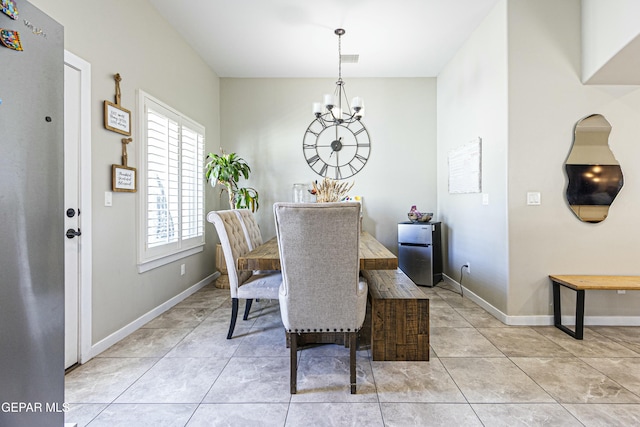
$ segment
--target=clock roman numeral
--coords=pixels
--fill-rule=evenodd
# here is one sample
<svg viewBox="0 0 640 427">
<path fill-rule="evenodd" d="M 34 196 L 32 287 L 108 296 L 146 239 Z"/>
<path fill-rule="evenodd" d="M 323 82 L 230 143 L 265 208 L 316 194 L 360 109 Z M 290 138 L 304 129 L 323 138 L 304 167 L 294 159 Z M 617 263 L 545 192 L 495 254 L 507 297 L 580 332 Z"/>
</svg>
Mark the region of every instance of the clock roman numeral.
<svg viewBox="0 0 640 427">
<path fill-rule="evenodd" d="M 315 144 L 303 144 L 303 150 L 306 149 L 315 149 Z"/>
<path fill-rule="evenodd" d="M 360 170 L 353 165 L 354 164 L 349 163 L 349 166 L 351 170 L 352 174 L 352 175 L 357 173 Z"/>
<path fill-rule="evenodd" d="M 335 179 L 338 180 L 338 179 L 342 179 L 342 175 L 340 169 L 340 167 L 336 167 Z"/>
<path fill-rule="evenodd" d="M 321 158 L 317 154 L 312 157 L 308 159 L 307 160 L 307 161 L 310 166 L 314 166 L 319 160 Z"/>
<path fill-rule="evenodd" d="M 328 167 L 329 166 L 325 163 L 321 169 L 319 173 L 321 174 L 319 175 L 326 176 L 326 172 Z"/>
<path fill-rule="evenodd" d="M 359 160 L 364 164 L 366 163 L 367 160 L 368 159 L 359 154 L 357 154 L 356 153 L 355 158 Z"/>
<path fill-rule="evenodd" d="M 317 137 L 319 136 L 320 132 L 317 133 L 312 130 L 310 129 L 311 128 L 307 129 L 307 132 L 312 134 L 316 136 Z"/>
</svg>

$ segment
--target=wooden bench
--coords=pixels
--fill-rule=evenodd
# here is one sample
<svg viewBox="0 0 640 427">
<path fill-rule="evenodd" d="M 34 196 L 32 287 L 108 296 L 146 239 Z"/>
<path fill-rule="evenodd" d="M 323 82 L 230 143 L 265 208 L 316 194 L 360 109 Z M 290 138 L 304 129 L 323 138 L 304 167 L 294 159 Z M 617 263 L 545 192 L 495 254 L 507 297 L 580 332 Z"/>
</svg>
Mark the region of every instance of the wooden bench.
<svg viewBox="0 0 640 427">
<path fill-rule="evenodd" d="M 369 301 L 371 305 L 371 347 L 372 361 L 429 361 L 429 299 L 415 283 L 399 269 L 393 270 L 368 270 L 361 272 L 368 281 Z"/>
<path fill-rule="evenodd" d="M 586 275 L 550 275 L 553 287 L 554 325 L 558 328 L 576 339 L 583 340 L 584 318 L 585 290 L 640 290 L 640 276 L 608 276 Z M 575 290 L 577 295 L 576 301 L 575 332 L 561 324 L 561 313 L 560 286 Z"/>
</svg>

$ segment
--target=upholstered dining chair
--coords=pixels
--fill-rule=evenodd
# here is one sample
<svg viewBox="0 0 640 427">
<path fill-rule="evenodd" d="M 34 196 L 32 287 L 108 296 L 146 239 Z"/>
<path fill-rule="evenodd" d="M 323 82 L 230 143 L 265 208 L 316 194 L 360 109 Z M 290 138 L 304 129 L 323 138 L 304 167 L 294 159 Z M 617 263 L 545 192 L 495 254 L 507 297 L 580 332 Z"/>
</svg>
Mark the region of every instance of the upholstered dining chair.
<svg viewBox="0 0 640 427">
<path fill-rule="evenodd" d="M 228 273 L 232 306 L 231 319 L 227 339 L 231 339 L 235 327 L 238 309 L 239 299 L 246 299 L 243 320 L 247 320 L 251 307 L 253 299 L 277 299 L 282 278 L 280 272 L 273 272 L 262 274 L 256 274 L 250 271 L 237 271 L 237 258 L 247 253 L 249 249 L 241 220 L 234 210 L 210 211 L 207 216 L 207 220 L 215 225 L 219 237 L 226 263 Z"/>
<path fill-rule="evenodd" d="M 308 333 L 343 333 L 349 338 L 350 356 L 350 385 L 352 394 L 356 393 L 356 349 L 357 333 L 364 323 L 368 285 L 359 275 L 359 223 L 360 203 L 339 203 L 275 203 L 274 212 L 282 275 L 282 283 L 279 294 L 281 316 L 290 345 L 290 359 L 291 369 L 290 390 L 293 395 L 297 390 L 297 349 L 299 336 Z"/>
<path fill-rule="evenodd" d="M 250 250 L 252 250 L 264 243 L 263 242 L 261 232 L 254 215 L 252 211 L 247 209 L 239 209 L 235 211 L 236 213 L 241 220 L 244 227 L 243 229 Z"/>
</svg>

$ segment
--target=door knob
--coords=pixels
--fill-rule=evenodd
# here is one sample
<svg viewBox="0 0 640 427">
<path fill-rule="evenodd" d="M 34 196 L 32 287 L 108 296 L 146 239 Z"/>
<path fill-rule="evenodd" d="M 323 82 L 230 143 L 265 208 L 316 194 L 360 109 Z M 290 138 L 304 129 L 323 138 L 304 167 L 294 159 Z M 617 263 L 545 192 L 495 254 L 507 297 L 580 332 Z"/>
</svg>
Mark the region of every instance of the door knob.
<svg viewBox="0 0 640 427">
<path fill-rule="evenodd" d="M 66 231 L 66 237 L 70 239 L 75 238 L 73 237 L 80 236 L 81 234 L 81 232 L 79 228 L 78 231 L 75 231 L 75 230 L 71 228 Z"/>
</svg>

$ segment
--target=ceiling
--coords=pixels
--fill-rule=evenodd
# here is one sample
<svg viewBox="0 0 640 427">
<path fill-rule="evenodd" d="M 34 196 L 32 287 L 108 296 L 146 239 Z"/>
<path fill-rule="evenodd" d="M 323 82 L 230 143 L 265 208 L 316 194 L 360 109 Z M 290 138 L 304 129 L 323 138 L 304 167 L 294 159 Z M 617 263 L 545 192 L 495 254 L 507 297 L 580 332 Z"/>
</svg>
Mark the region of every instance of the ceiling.
<svg viewBox="0 0 640 427">
<path fill-rule="evenodd" d="M 335 28 L 343 28 L 346 32 L 342 39 L 342 55 L 359 54 L 359 63 L 342 63 L 343 77 L 435 77 L 499 0 L 191 0 L 148 0 L 184 38 L 216 73 L 220 77 L 286 78 L 297 77 L 336 77 L 338 72 L 338 38 L 334 33 Z"/>
</svg>

